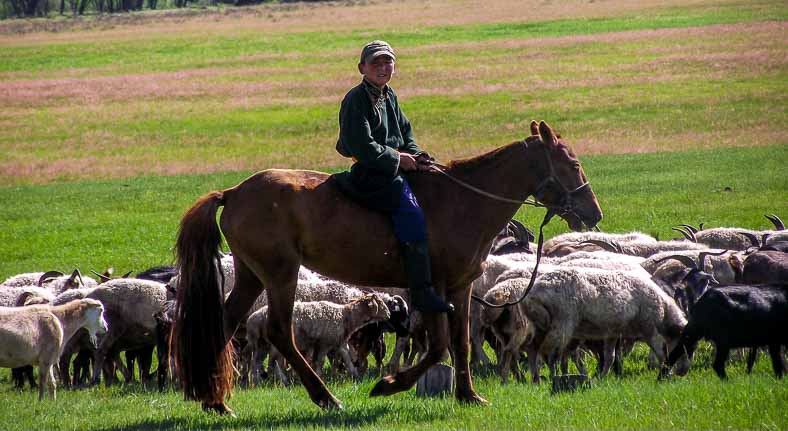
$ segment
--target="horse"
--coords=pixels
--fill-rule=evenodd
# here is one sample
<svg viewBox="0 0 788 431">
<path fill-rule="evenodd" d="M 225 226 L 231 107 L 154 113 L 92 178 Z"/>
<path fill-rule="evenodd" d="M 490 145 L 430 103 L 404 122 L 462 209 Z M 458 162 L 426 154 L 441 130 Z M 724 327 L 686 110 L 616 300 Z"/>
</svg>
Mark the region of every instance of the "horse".
<svg viewBox="0 0 788 431">
<path fill-rule="evenodd" d="M 292 328 L 292 313 L 299 265 L 343 282 L 384 288 L 406 286 L 406 276 L 391 223 L 386 215 L 367 209 L 346 196 L 329 174 L 307 170 L 270 169 L 256 173 L 232 188 L 208 193 L 197 200 L 181 219 L 176 245 L 176 264 L 181 276 L 176 298 L 176 316 L 170 340 L 174 361 L 186 398 L 202 402 L 203 410 L 234 414 L 225 402 L 232 389 L 233 371 L 231 338 L 257 297 L 266 290 L 270 313 L 266 330 L 272 343 L 293 367 L 314 403 L 324 409 L 343 408 L 295 347 Z M 595 227 L 603 214 L 577 157 L 548 124 L 533 122 L 529 136 L 476 157 L 449 162 L 444 171 L 408 173 L 408 181 L 425 213 L 434 286 L 456 309 L 451 313 L 424 313 L 429 339 L 429 352 L 414 366 L 384 377 L 373 386 L 370 396 L 388 395 L 410 389 L 424 372 L 439 361 L 451 342 L 455 368 L 455 397 L 461 402 L 486 405 L 487 401 L 474 391 L 469 365 L 469 315 L 471 295 L 470 283 L 480 275 L 494 239 L 530 195 L 564 219 L 572 230 Z M 219 266 L 222 233 L 234 257 L 235 285 L 225 300 Z M 217 224 L 218 208 L 224 207 Z"/>
</svg>

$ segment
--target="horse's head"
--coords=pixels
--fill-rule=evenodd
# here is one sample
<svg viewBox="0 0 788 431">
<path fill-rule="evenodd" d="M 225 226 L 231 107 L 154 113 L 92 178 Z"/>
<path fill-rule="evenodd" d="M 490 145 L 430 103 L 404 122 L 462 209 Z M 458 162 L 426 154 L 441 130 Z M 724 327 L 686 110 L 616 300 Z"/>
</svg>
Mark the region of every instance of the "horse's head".
<svg viewBox="0 0 788 431">
<path fill-rule="evenodd" d="M 534 193 L 535 198 L 565 220 L 572 230 L 579 231 L 585 226 L 589 229 L 597 225 L 603 215 L 600 207 L 579 161 L 573 152 L 551 128 L 543 121 L 537 124 L 534 120 L 531 124 L 531 136 L 526 139 L 526 144 L 531 148 L 541 148 L 544 155 L 543 164 L 544 174 Z"/>
</svg>

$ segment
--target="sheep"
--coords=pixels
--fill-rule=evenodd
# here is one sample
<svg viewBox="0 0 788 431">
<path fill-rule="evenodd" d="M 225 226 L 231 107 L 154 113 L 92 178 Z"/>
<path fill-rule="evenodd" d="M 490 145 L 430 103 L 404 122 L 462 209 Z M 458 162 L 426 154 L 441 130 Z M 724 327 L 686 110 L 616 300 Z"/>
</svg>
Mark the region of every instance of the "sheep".
<svg viewBox="0 0 788 431">
<path fill-rule="evenodd" d="M 671 368 L 685 352 L 690 359 L 700 339 L 710 340 L 716 348 L 713 369 L 720 379 L 726 379 L 725 363 L 732 348 L 768 346 L 775 375 L 779 378 L 785 373 L 780 350 L 781 346 L 788 345 L 788 334 L 785 330 L 788 325 L 788 284 L 780 285 L 736 285 L 716 286 L 706 291 L 690 309 L 689 320 L 682 332 L 678 345 L 673 348 L 664 367 L 660 371 L 660 379 L 669 375 Z"/>
<path fill-rule="evenodd" d="M 154 281 L 129 278 L 125 279 L 114 279 L 100 285 L 86 296 L 100 301 L 104 304 L 106 317 L 110 325 L 109 331 L 102 338 L 94 356 L 94 367 L 92 379 L 92 384 L 97 384 L 99 380 L 99 374 L 107 356 L 112 357 L 115 352 L 149 346 L 156 346 L 156 328 L 157 323 L 154 315 L 163 309 L 167 298 L 167 290 L 164 284 Z"/>
<path fill-rule="evenodd" d="M 17 285 L 7 285 L 0 288 L 0 306 L 5 307 L 12 307 L 25 305 L 25 303 L 32 305 L 31 300 L 40 303 L 48 303 L 55 299 L 55 294 L 48 289 L 33 285 L 15 286 Z"/>
<path fill-rule="evenodd" d="M 347 345 L 348 340 L 352 334 L 365 325 L 389 319 L 390 313 L 385 303 L 377 295 L 369 294 L 344 305 L 336 304 L 328 301 L 306 302 L 295 302 L 293 314 L 293 325 L 296 344 L 305 357 L 310 360 L 318 375 L 322 374 L 322 365 L 327 353 L 335 349 L 341 357 L 346 368 L 354 378 L 360 377 L 352 362 Z M 267 340 L 267 306 L 251 314 L 247 321 L 247 333 L 248 343 L 258 348 L 271 344 Z M 280 369 L 284 369 L 281 359 L 274 349 L 271 353 L 270 363 L 279 362 Z M 259 365 L 259 361 L 255 360 L 254 366 Z M 266 343 L 260 342 L 266 339 Z"/>
<path fill-rule="evenodd" d="M 675 298 L 677 293 L 680 295 L 683 289 L 683 281 L 689 275 L 690 269 L 688 265 L 695 268 L 694 260 L 700 261 L 699 268 L 705 271 L 707 267 L 709 272 L 717 282 L 731 283 L 735 280 L 736 272 L 733 264 L 739 252 L 733 252 L 726 250 L 712 250 L 705 251 L 693 251 L 659 253 L 645 260 L 642 265 L 645 270 L 651 274 L 651 278 L 671 296 Z M 686 307 L 680 302 L 681 307 L 686 311 Z"/>
<path fill-rule="evenodd" d="M 499 371 L 504 384 L 508 382 L 509 371 L 513 362 L 515 376 L 520 380 L 522 377 L 517 366 L 520 354 L 526 339 L 526 324 L 522 303 L 503 308 L 482 307 L 481 320 L 485 326 L 490 328 L 501 346 L 498 355 Z M 500 304 L 517 300 L 525 290 L 530 280 L 530 273 L 527 277 L 511 278 L 497 284 L 485 294 L 484 300 L 493 304 Z"/>
<path fill-rule="evenodd" d="M 15 308 L 0 307 L 0 367 L 19 367 L 27 365 L 38 365 L 40 378 L 39 393 L 39 400 L 43 399 L 45 386 L 51 399 L 56 399 L 56 383 L 54 377 L 54 366 L 60 355 L 63 345 L 81 328 L 87 329 L 95 343 L 96 335 L 107 332 L 107 325 L 103 316 L 103 306 L 99 301 L 84 299 L 58 306 L 38 305 Z"/>
<path fill-rule="evenodd" d="M 508 254 L 503 256 L 489 255 L 484 263 L 482 274 L 470 284 L 473 295 L 483 297 L 495 284 L 499 276 L 507 271 L 518 268 L 522 268 L 530 273 L 534 264 L 533 254 Z M 484 337 L 487 326 L 481 321 L 482 306 L 474 301 L 471 305 L 470 317 L 471 365 L 476 366 L 489 364 L 490 360 L 483 349 Z M 519 256 L 525 259 L 517 260 Z"/>
<path fill-rule="evenodd" d="M 548 362 L 551 376 L 555 376 L 555 363 L 571 339 L 605 340 L 605 358 L 611 358 L 618 337 L 644 340 L 661 362 L 665 361 L 662 345 L 664 339 L 671 347 L 676 344 L 687 319 L 673 299 L 663 292 L 653 281 L 634 272 L 601 270 L 592 268 L 557 268 L 537 279 L 531 292 L 524 301 L 529 340 Z M 610 361 L 606 359 L 601 376 L 606 375 L 610 367 Z M 529 365 L 535 368 L 535 356 L 532 364 L 529 354 Z"/>
<path fill-rule="evenodd" d="M 77 288 L 94 287 L 98 285 L 97 281 L 87 276 L 82 276 L 79 270 L 75 269 L 69 276 L 57 271 L 26 273 L 13 276 L 0 283 L 0 291 L 5 287 L 23 287 L 36 286 L 46 288 L 55 296 L 66 290 Z"/>
<path fill-rule="evenodd" d="M 757 230 L 729 227 L 722 227 L 699 230 L 691 225 L 682 225 L 684 229 L 673 228 L 681 233 L 691 241 L 703 244 L 711 248 L 715 248 L 741 251 L 746 250 L 753 245 L 753 238 L 760 238 L 766 235 L 770 236 L 773 241 L 783 242 L 788 241 L 788 233 L 777 216 L 771 215 L 765 216 L 770 219 L 775 225 L 776 230 Z"/>
<path fill-rule="evenodd" d="M 616 234 L 600 232 L 586 231 L 588 232 L 572 232 L 559 235 L 544 242 L 543 247 L 543 254 L 546 256 L 555 256 L 559 257 L 577 251 L 574 247 L 581 242 L 591 240 L 597 240 L 615 242 L 619 241 L 628 242 L 632 241 L 645 242 L 657 242 L 657 240 L 651 236 L 640 232 L 632 232 L 624 234 Z"/>
<path fill-rule="evenodd" d="M 747 284 L 772 283 L 783 283 L 788 282 L 788 253 L 777 251 L 757 251 L 745 257 L 737 255 L 731 259 L 731 263 L 736 273 L 735 282 L 739 282 Z M 727 282 L 717 278 L 722 283 Z"/>
</svg>

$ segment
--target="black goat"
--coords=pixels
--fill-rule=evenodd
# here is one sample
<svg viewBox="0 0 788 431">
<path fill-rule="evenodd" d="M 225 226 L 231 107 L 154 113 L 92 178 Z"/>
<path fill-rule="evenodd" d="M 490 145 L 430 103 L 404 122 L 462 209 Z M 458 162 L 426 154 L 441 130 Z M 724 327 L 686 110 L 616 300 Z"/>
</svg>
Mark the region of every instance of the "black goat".
<svg viewBox="0 0 788 431">
<path fill-rule="evenodd" d="M 748 284 L 769 283 L 784 283 L 788 282 L 788 253 L 777 251 L 761 250 L 753 253 L 746 257 L 740 264 L 736 261 L 732 262 L 737 274 L 737 281 Z"/>
<path fill-rule="evenodd" d="M 670 369 L 685 352 L 691 357 L 700 339 L 707 339 L 715 345 L 716 350 L 713 369 L 722 380 L 726 378 L 725 365 L 731 348 L 768 346 L 775 375 L 780 379 L 785 371 L 780 351 L 782 345 L 788 344 L 788 331 L 784 331 L 788 324 L 788 285 L 782 285 L 737 285 L 717 286 L 706 291 L 691 308 L 688 323 L 682 332 L 679 343 L 669 355 L 666 366 L 660 371 L 660 377 L 668 376 Z"/>
</svg>

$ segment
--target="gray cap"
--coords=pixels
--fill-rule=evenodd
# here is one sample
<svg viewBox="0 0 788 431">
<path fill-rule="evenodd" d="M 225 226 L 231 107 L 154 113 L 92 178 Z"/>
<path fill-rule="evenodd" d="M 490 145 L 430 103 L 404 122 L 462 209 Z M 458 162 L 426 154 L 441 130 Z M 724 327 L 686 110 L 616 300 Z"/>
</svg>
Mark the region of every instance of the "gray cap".
<svg viewBox="0 0 788 431">
<path fill-rule="evenodd" d="M 377 57 L 381 55 L 386 55 L 390 57 L 394 60 L 396 59 L 393 49 L 387 42 L 380 40 L 375 40 L 365 45 L 361 52 L 360 63 L 369 63 Z"/>
</svg>

